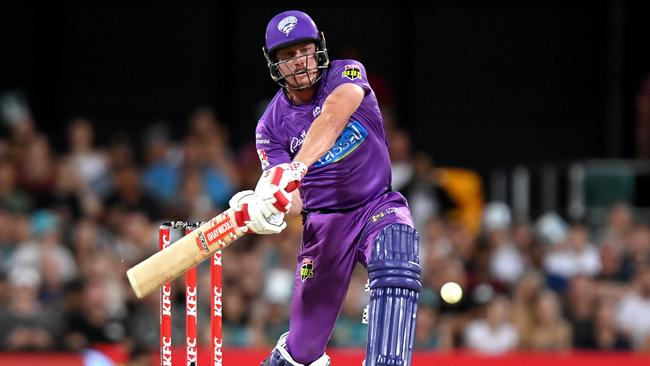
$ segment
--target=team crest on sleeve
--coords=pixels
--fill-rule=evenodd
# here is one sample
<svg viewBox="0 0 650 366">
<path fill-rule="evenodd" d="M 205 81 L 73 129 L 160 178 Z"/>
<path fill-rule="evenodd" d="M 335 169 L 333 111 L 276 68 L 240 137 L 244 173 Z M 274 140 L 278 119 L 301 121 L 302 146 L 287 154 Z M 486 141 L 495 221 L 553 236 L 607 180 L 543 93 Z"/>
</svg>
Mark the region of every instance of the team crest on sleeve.
<svg viewBox="0 0 650 366">
<path fill-rule="evenodd" d="M 266 169 L 269 165 L 268 157 L 266 154 L 264 149 L 258 149 L 257 152 L 261 163 L 262 169 Z"/>
<path fill-rule="evenodd" d="M 345 68 L 343 72 L 342 71 L 342 76 L 351 80 L 361 79 L 362 77 L 361 71 L 358 65 L 345 65 Z"/>
<path fill-rule="evenodd" d="M 306 280 L 314 277 L 314 259 L 312 258 L 304 258 L 302 261 L 300 271 L 301 280 L 304 282 Z"/>
</svg>

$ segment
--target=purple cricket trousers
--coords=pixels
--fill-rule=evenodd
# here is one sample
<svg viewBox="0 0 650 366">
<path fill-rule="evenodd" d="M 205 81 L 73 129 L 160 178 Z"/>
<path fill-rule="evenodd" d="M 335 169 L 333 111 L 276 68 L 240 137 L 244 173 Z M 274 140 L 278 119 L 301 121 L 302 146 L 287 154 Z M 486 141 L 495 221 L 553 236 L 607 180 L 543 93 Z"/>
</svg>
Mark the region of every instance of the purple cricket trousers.
<svg viewBox="0 0 650 366">
<path fill-rule="evenodd" d="M 400 223 L 414 226 L 405 198 L 399 192 L 388 192 L 383 195 L 354 210 L 330 213 L 312 212 L 308 214 L 304 224 L 301 248 L 298 258 L 291 304 L 290 327 L 287 345 L 291 355 L 297 362 L 308 364 L 322 355 L 331 335 L 349 285 L 354 266 L 358 261 L 366 268 L 374 240 L 384 227 Z"/>
</svg>

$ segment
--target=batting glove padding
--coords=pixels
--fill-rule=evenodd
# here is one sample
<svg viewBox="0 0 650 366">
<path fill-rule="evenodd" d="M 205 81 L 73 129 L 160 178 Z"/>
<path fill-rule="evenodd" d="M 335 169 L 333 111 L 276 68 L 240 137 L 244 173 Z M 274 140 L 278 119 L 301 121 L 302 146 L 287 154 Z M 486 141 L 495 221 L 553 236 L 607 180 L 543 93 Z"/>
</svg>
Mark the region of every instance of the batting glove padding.
<svg viewBox="0 0 650 366">
<path fill-rule="evenodd" d="M 251 232 L 259 234 L 276 234 L 282 231 L 287 225 L 284 219 L 284 214 L 271 212 L 267 209 L 255 192 L 251 190 L 245 190 L 234 195 L 229 202 L 230 207 L 235 211 L 235 217 L 236 223 L 239 227 Z"/>
<path fill-rule="evenodd" d="M 280 164 L 264 171 L 256 187 L 255 192 L 261 199 L 265 206 L 266 210 L 276 213 L 288 213 L 291 207 L 292 197 L 290 192 L 298 188 L 301 180 L 307 172 L 307 166 L 298 160 L 293 162 Z"/>
</svg>

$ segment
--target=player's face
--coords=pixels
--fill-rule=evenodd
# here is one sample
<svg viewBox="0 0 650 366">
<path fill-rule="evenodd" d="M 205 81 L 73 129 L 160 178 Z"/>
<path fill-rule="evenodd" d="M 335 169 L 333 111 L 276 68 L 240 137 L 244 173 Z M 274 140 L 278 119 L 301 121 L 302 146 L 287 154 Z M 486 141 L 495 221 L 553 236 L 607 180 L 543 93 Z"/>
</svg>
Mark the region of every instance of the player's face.
<svg viewBox="0 0 650 366">
<path fill-rule="evenodd" d="M 279 49 L 276 53 L 277 60 L 280 62 L 279 67 L 282 74 L 285 75 L 285 79 L 288 85 L 293 88 L 298 88 L 310 85 L 312 80 L 316 78 L 318 74 L 317 65 L 317 61 L 315 56 L 316 48 L 315 44 L 311 42 L 307 42 Z"/>
</svg>

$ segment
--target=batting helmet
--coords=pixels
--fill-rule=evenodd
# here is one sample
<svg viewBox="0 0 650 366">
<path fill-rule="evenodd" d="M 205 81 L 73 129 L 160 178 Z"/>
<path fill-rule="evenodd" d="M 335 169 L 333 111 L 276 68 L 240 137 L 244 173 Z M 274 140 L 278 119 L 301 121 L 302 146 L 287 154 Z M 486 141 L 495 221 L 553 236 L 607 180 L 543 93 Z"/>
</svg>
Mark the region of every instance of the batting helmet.
<svg viewBox="0 0 650 366">
<path fill-rule="evenodd" d="M 283 87 L 290 88 L 286 83 L 286 78 L 295 74 L 284 75 L 279 68 L 279 64 L 289 60 L 279 61 L 275 58 L 275 51 L 281 48 L 286 47 L 304 42 L 312 41 L 316 44 L 317 50 L 313 55 L 317 60 L 318 77 L 311 80 L 310 84 L 302 87 L 292 89 L 302 89 L 310 86 L 316 83 L 322 75 L 322 69 L 329 67 L 329 58 L 327 52 L 326 44 L 323 32 L 319 31 L 316 25 L 309 15 L 303 12 L 294 10 L 279 13 L 270 20 L 266 28 L 265 43 L 263 51 L 272 79 Z"/>
</svg>

